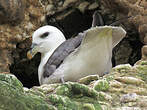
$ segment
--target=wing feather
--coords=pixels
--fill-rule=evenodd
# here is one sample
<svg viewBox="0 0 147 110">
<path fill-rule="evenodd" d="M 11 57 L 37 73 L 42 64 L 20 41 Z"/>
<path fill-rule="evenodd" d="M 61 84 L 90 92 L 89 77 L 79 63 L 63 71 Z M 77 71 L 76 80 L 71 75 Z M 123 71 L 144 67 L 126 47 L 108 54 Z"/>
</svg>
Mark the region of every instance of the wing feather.
<svg viewBox="0 0 147 110">
<path fill-rule="evenodd" d="M 50 57 L 44 67 L 44 71 L 43 76 L 45 77 L 49 77 L 60 65 L 61 63 L 62 65 L 63 60 L 72 52 L 80 45 L 83 37 L 83 35 L 81 32 L 77 37 L 69 39 L 70 40 L 67 40 L 60 45 L 54 52 Z"/>
</svg>

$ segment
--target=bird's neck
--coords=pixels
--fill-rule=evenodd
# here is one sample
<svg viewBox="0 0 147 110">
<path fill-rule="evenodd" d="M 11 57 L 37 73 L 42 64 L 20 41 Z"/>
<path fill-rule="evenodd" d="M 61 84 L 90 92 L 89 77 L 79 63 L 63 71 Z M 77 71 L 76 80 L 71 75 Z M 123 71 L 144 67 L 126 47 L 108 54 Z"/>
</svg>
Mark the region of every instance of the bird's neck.
<svg viewBox="0 0 147 110">
<path fill-rule="evenodd" d="M 47 61 L 54 51 L 52 51 L 45 53 L 41 54 L 41 60 L 40 64 L 45 65 Z"/>
<path fill-rule="evenodd" d="M 52 48 L 49 52 L 43 53 L 41 53 L 41 60 L 38 70 L 39 82 L 41 82 L 41 78 L 44 70 L 43 71 L 44 67 L 44 66 L 47 62 L 49 58 L 53 53 L 58 46 L 64 42 L 65 41 L 58 43 L 59 44 L 53 47 L 55 48 Z"/>
<path fill-rule="evenodd" d="M 40 65 L 44 66 L 47 62 L 49 58 L 53 53 L 58 46 L 57 47 L 52 49 L 48 52 L 44 53 L 41 53 L 41 60 Z"/>
<path fill-rule="evenodd" d="M 41 55 L 41 60 L 38 70 L 38 74 L 40 85 L 41 83 L 42 75 L 44 70 L 44 66 L 47 62 L 49 58 L 52 54 L 54 51 L 49 51 L 51 52 L 43 53 Z"/>
</svg>

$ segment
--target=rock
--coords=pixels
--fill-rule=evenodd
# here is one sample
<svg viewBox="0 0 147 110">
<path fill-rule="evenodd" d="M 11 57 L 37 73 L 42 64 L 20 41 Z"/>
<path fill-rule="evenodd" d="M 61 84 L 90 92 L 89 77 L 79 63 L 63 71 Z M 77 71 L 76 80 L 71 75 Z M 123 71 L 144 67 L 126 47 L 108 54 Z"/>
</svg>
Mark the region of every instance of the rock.
<svg viewBox="0 0 147 110">
<path fill-rule="evenodd" d="M 99 76 L 97 75 L 89 75 L 91 76 L 87 76 L 78 80 L 79 83 L 89 85 L 87 84 L 91 84 L 89 83 L 95 80 L 98 80 L 99 78 Z"/>
<path fill-rule="evenodd" d="M 4 49 L 5 50 L 0 49 L 0 72 L 11 72 L 9 70 L 9 66 L 13 61 L 12 56 L 11 58 L 11 54 L 8 50 Z"/>
<path fill-rule="evenodd" d="M 114 48 L 114 53 L 115 57 L 114 55 L 116 65 L 128 63 L 129 61 L 129 57 L 131 56 L 133 49 L 131 47 L 131 45 L 130 45 L 128 40 L 123 40 L 119 45 L 118 44 L 116 48 Z"/>
<path fill-rule="evenodd" d="M 83 108 L 88 107 L 86 106 L 87 102 L 86 101 L 81 103 L 80 100 L 80 96 L 78 95 L 82 94 L 90 100 L 93 101 L 88 103 L 92 105 L 93 105 L 95 109 L 98 108 L 98 110 L 101 108 L 101 107 L 98 102 L 94 101 L 99 97 L 99 95 L 95 90 L 91 89 L 86 86 L 81 84 L 68 82 L 68 83 L 63 84 L 43 85 L 40 87 L 30 89 L 24 88 L 23 87 L 19 80 L 13 75 L 7 74 L 0 74 L 0 85 L 1 83 L 0 92 L 0 98 L 4 100 L 2 101 L 1 99 L 0 104 L 0 109 L 14 110 L 19 109 L 26 110 L 30 109 L 31 110 L 50 110 L 65 109 L 80 110 Z M 54 88 L 53 91 L 47 91 L 52 88 Z M 71 98 L 70 97 L 71 95 L 75 97 Z M 6 104 L 10 103 L 9 106 Z M 65 95 L 65 91 L 67 92 Z M 79 91 L 80 89 L 80 92 L 76 92 Z M 85 98 L 81 99 L 84 100 L 84 99 Z M 17 103 L 17 107 L 16 105 Z"/>
<path fill-rule="evenodd" d="M 127 84 L 132 84 L 139 85 L 145 82 L 141 80 L 133 77 L 119 77 L 117 78 L 116 79 L 116 80 Z"/>
<path fill-rule="evenodd" d="M 126 17 L 127 16 L 131 16 L 133 17 L 127 20 L 125 20 L 124 24 L 128 25 L 126 26 L 132 29 L 136 29 L 139 31 L 141 41 L 144 43 L 143 39 L 144 39 L 145 36 L 144 36 L 147 31 L 147 28 L 145 28 L 147 24 L 147 15 L 146 17 L 147 13 L 147 5 L 145 0 L 136 0 L 132 2 L 131 0 L 112 0 L 114 1 L 110 0 L 104 0 L 100 1 L 102 2 L 104 7 L 110 10 L 112 11 L 110 12 L 115 12 L 119 15 Z M 126 22 L 127 21 L 129 22 Z M 129 24 L 126 24 L 127 23 Z M 135 25 L 135 28 L 134 27 Z"/>
<path fill-rule="evenodd" d="M 0 71 L 3 72 L 9 72 L 9 66 L 12 64 L 14 56 L 12 59 L 12 51 L 16 49 L 17 47 L 16 45 L 21 42 L 22 42 L 27 38 L 32 36 L 32 32 L 40 26 L 42 22 L 41 23 L 41 18 L 44 14 L 44 10 L 43 8 L 38 1 L 32 2 L 28 0 L 26 0 L 26 8 L 24 8 L 24 0 L 1 0 L 0 3 L 0 8 L 3 8 L 6 13 L 5 12 L 3 16 L 1 10 L 0 11 L 0 21 L 4 22 L 1 19 L 4 19 L 8 24 L 6 24 L 0 25 L 0 36 L 1 34 L 0 41 L 0 49 L 3 54 L 0 55 Z M 14 26 L 9 25 L 9 21 L 10 22 L 13 23 L 17 23 L 17 21 L 20 22 L 21 20 L 21 23 Z M 29 47 L 28 43 L 22 48 L 26 48 L 25 49 Z M 31 43 L 31 38 L 29 42 Z M 8 5 L 9 4 L 11 5 Z"/>
<path fill-rule="evenodd" d="M 145 60 L 141 60 L 138 62 L 139 63 L 135 65 L 134 68 L 138 73 L 138 76 L 144 81 L 145 81 L 146 84 L 147 82 L 147 61 Z"/>
<path fill-rule="evenodd" d="M 76 0 L 65 0 L 63 6 L 63 7 L 67 7 L 71 5 L 72 4 L 76 3 L 78 1 Z"/>
<path fill-rule="evenodd" d="M 51 11 L 54 7 L 54 5 L 50 4 L 48 6 L 47 4 L 46 11 L 47 12 Z"/>
<path fill-rule="evenodd" d="M 99 7 L 99 4 L 95 2 L 87 7 L 89 8 L 87 9 L 91 10 L 95 9 Z"/>
<path fill-rule="evenodd" d="M 115 81 L 111 81 L 110 84 L 111 87 L 120 88 L 122 87 L 122 83 L 118 81 L 114 80 Z"/>
<path fill-rule="evenodd" d="M 147 34 L 145 34 L 144 41 L 144 42 L 147 46 Z"/>
<path fill-rule="evenodd" d="M 147 60 L 147 45 L 146 45 L 142 47 L 142 58 L 143 60 Z"/>
<path fill-rule="evenodd" d="M 111 23 L 121 19 L 124 18 L 126 18 L 120 22 L 121 23 L 115 24 L 123 26 L 127 32 L 127 35 L 125 39 L 117 45 L 114 49 L 114 57 L 116 65 L 121 64 L 129 63 L 132 65 L 136 62 L 141 59 L 141 51 L 140 51 L 144 43 L 145 44 L 146 44 L 147 22 L 147 10 L 146 5 L 147 7 L 145 0 L 137 0 L 133 1 L 129 0 L 100 0 L 101 4 L 100 6 L 101 10 L 100 10 L 103 14 L 107 15 L 106 17 L 110 18 L 109 22 L 106 24 L 111 24 Z M 116 20 L 113 20 L 111 19 L 111 16 L 116 16 L 112 18 Z M 127 19 L 127 18 L 125 17 L 129 16 L 132 17 Z"/>
<path fill-rule="evenodd" d="M 80 10 L 83 14 L 84 12 L 90 3 L 85 1 L 86 2 L 82 2 L 78 7 L 79 11 Z"/>
<path fill-rule="evenodd" d="M 136 93 L 128 93 L 130 94 L 126 94 L 122 96 L 121 95 L 120 101 L 125 103 L 129 102 L 133 102 L 137 101 L 138 97 Z"/>
<path fill-rule="evenodd" d="M 23 0 L 1 0 L 0 3 L 0 22 L 1 24 L 5 23 L 9 23 L 15 25 L 16 25 L 21 22 L 24 18 L 25 1 Z"/>
<path fill-rule="evenodd" d="M 0 105 L 0 109 L 14 110 L 18 109 L 27 110 L 63 110 L 65 109 L 70 110 L 106 110 L 135 110 L 133 109 L 142 110 L 146 110 L 147 108 L 147 72 L 147 62 L 146 60 L 142 61 L 135 66 L 131 66 L 127 64 L 125 65 L 120 65 L 114 68 L 113 68 L 112 72 L 104 76 L 97 79 L 96 80 L 94 76 L 87 78 L 81 78 L 88 81 L 85 82 L 89 82 L 89 78 L 94 78 L 95 82 L 91 85 L 93 81 L 92 79 L 90 83 L 86 85 L 75 82 L 67 82 L 63 84 L 58 83 L 56 84 L 47 84 L 40 86 L 33 86 L 35 87 L 29 89 L 24 87 L 23 86 L 19 80 L 13 75 L 9 74 L 0 74 L 0 100 L 1 98 Z M 140 83 L 136 85 L 136 84 L 139 80 Z M 120 80 L 120 77 L 124 79 Z M 129 83 L 125 83 L 129 80 Z M 133 83 L 132 81 L 133 78 Z"/>
<path fill-rule="evenodd" d="M 140 25 L 139 28 L 139 33 L 142 35 L 140 36 L 143 43 L 146 44 L 147 44 L 147 34 L 146 36 L 147 30 L 147 24 L 142 24 L 144 25 Z M 147 17 L 146 18 L 147 20 Z"/>
<path fill-rule="evenodd" d="M 32 109 L 30 110 L 36 109 L 40 110 L 45 109 L 47 110 L 48 109 L 50 110 L 48 105 L 47 104 L 41 97 L 29 94 L 25 94 L 23 88 L 23 87 L 19 80 L 13 75 L 7 74 L 8 75 L 4 74 L 0 74 L 0 86 L 1 84 L 0 91 L 0 100 L 1 98 L 0 105 L 0 109 L 5 110 L 5 109 L 10 110 L 14 110 L 18 109 L 25 110 Z"/>
<path fill-rule="evenodd" d="M 125 73 L 130 71 L 132 67 L 130 64 L 126 64 L 122 65 L 118 65 L 116 66 L 111 70 L 113 71 L 121 73 Z"/>
<path fill-rule="evenodd" d="M 109 82 L 104 79 L 105 80 L 99 80 L 94 83 L 94 89 L 98 91 L 107 91 L 109 88 Z"/>
<path fill-rule="evenodd" d="M 84 106 L 84 110 L 95 110 L 95 108 L 93 104 L 92 104 L 86 103 L 88 104 L 84 104 L 83 108 Z"/>
<path fill-rule="evenodd" d="M 146 63 L 147 62 L 143 62 L 147 60 L 147 45 L 144 45 L 142 48 L 142 56 L 141 60 L 138 61 L 134 64 L 137 65 L 145 65 Z"/>
</svg>

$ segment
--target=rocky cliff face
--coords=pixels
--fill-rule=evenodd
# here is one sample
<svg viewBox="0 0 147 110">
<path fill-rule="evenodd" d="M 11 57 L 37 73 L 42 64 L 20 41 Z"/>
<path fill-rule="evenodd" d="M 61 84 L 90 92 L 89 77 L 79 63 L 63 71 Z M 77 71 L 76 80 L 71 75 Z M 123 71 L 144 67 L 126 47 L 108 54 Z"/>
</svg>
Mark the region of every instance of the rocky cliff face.
<svg viewBox="0 0 147 110">
<path fill-rule="evenodd" d="M 127 20 L 127 21 L 133 25 L 128 24 L 130 25 L 126 27 L 131 27 L 131 26 L 135 27 L 134 29 L 136 28 L 139 32 L 140 36 L 140 40 L 145 44 L 147 44 L 146 39 L 147 36 L 146 35 L 147 31 L 145 27 L 147 26 L 147 4 L 146 0 L 134 0 L 136 1 L 125 0 L 121 1 L 123 0 L 112 0 L 114 1 L 108 0 L 102 0 L 104 6 L 109 7 L 110 10 L 114 12 L 114 9 L 116 13 L 120 15 L 118 16 L 131 16 L 133 17 Z"/>
<path fill-rule="evenodd" d="M 0 109 L 9 109 L 13 110 L 22 108 L 22 110 L 35 109 L 50 109 L 54 110 L 59 109 L 71 109 L 82 110 L 80 109 L 98 110 L 102 108 L 116 110 L 131 110 L 135 109 L 140 110 L 146 110 L 147 108 L 146 104 L 147 100 L 146 88 L 147 80 L 146 82 L 147 76 L 147 61 L 147 25 L 147 4 L 145 0 L 137 0 L 133 1 L 129 0 L 103 0 L 99 1 L 95 0 L 42 0 L 1 0 L 0 3 L 0 64 L 0 73 L 0 81 L 1 85 L 0 90 Z M 27 60 L 26 55 L 27 51 L 30 47 L 31 43 L 31 34 L 39 27 L 47 24 L 56 26 L 65 34 L 66 38 L 74 37 L 77 33 L 81 32 L 91 27 L 92 15 L 95 10 L 97 10 L 101 13 L 106 24 L 110 24 L 119 19 L 129 16 L 133 17 L 124 20 L 120 23 L 127 32 L 126 38 L 114 49 L 114 65 L 117 65 L 127 63 L 132 64 L 128 65 L 116 66 L 110 74 L 100 78 L 97 76 L 89 76 L 78 81 L 81 83 L 73 83 L 70 82 L 63 84 L 44 85 L 39 87 L 34 87 L 30 89 L 24 88 L 22 86 L 29 87 L 29 88 L 35 85 L 39 85 L 38 82 L 37 70 L 40 60 L 40 55 L 35 56 L 31 61 Z M 14 76 L 9 74 L 10 72 L 16 76 Z M 132 66 L 130 65 L 136 64 L 136 65 Z M 80 84 L 83 83 L 87 85 Z"/>
<path fill-rule="evenodd" d="M 105 77 L 100 77 L 95 75 L 86 77 L 81 79 L 80 78 L 78 82 L 67 82 L 64 84 L 53 84 L 38 86 L 36 86 L 30 89 L 26 88 L 23 88 L 23 86 L 21 82 L 13 75 L 9 74 L 0 74 L 0 109 L 5 110 L 5 109 L 10 110 L 14 110 L 18 109 L 25 110 L 66 110 L 64 109 L 71 110 L 135 110 L 146 110 L 147 108 L 147 61 L 143 60 L 139 62 L 137 62 L 139 63 L 132 67 L 131 65 L 127 64 L 123 65 L 119 65 L 113 68 L 112 72 L 107 75 L 103 76 Z"/>
<path fill-rule="evenodd" d="M 41 26 L 41 16 L 42 18 L 44 14 L 42 6 L 40 5 L 38 1 L 34 2 L 32 2 L 28 0 L 26 2 L 23 0 L 2 0 L 0 3 L 0 5 L 3 10 L 0 11 L 0 15 L 2 20 L 0 21 L 5 21 L 0 24 L 0 53 L 1 51 L 0 60 L 0 72 L 9 72 L 9 66 L 13 63 L 14 57 L 13 59 L 12 53 L 15 49 L 19 48 L 24 49 L 22 48 L 26 48 L 26 46 L 22 46 L 17 47 L 17 44 L 21 42 L 30 37 L 32 33 L 37 27 Z M 17 55 L 15 55 L 15 57 L 20 57 Z M 27 44 L 28 45 L 29 45 L 28 41 Z M 12 17 L 13 15 L 13 19 Z M 3 13 L 4 12 L 6 13 Z M 19 22 L 16 22 L 17 21 Z"/>
</svg>

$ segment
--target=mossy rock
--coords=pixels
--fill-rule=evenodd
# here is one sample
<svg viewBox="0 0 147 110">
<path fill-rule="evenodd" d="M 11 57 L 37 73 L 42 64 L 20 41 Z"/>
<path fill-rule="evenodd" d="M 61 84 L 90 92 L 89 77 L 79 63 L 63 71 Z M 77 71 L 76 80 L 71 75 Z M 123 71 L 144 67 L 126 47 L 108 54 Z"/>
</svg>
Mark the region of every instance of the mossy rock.
<svg viewBox="0 0 147 110">
<path fill-rule="evenodd" d="M 135 66 L 135 70 L 136 69 L 138 74 L 137 74 L 140 78 L 141 76 L 141 79 L 145 81 L 147 84 L 147 61 L 144 61 L 140 62 L 140 64 Z"/>
<path fill-rule="evenodd" d="M 0 74 L 0 86 L 1 84 L 0 91 L 0 100 L 1 98 L 0 105 L 0 109 L 5 110 L 18 110 L 16 109 L 25 110 L 85 110 L 85 107 L 89 110 L 89 106 L 86 106 L 87 103 L 92 106 L 93 106 L 93 108 L 97 110 L 101 110 L 101 107 L 98 101 L 99 97 L 99 93 L 93 89 L 83 84 L 81 84 L 74 82 L 68 82 L 64 84 L 55 84 L 51 86 L 52 85 L 47 85 L 47 87 L 51 89 L 55 88 L 53 92 L 52 92 L 47 89 L 43 90 L 45 89 L 41 88 L 42 86 L 30 89 L 24 89 L 22 84 L 14 75 L 8 74 Z"/>
<path fill-rule="evenodd" d="M 136 107 L 140 109 L 146 109 L 147 105 L 144 105 L 147 103 L 146 94 L 147 88 L 147 84 L 146 80 L 147 78 L 146 65 L 147 64 L 144 60 L 144 62 L 134 66 L 133 67 L 129 65 L 123 65 L 117 66 L 113 69 L 111 73 L 93 80 L 92 78 L 91 82 L 89 82 L 89 78 L 91 78 L 91 76 L 87 76 L 86 78 L 83 78 L 86 83 L 88 79 L 88 82 L 87 85 L 78 83 L 79 82 L 67 82 L 63 84 L 48 84 L 36 87 L 30 88 L 32 89 L 24 88 L 22 84 L 14 75 L 8 74 L 0 74 L 0 109 L 5 110 L 60 110 L 112 110 L 110 109 L 116 110 L 119 108 L 128 107 L 129 104 L 135 104 L 131 107 Z M 137 99 L 133 102 L 129 102 L 132 98 L 134 96 L 129 94 L 131 93 L 136 94 Z M 123 103 L 123 99 L 128 100 L 128 102 Z M 144 106 L 140 105 L 143 104 Z"/>
<path fill-rule="evenodd" d="M 40 97 L 36 95 L 26 94 L 24 93 L 22 84 L 21 83 L 14 75 L 8 74 L 0 74 L 0 86 L 1 84 L 0 89 L 0 109 L 5 110 L 48 110 L 49 108 L 48 104 Z"/>
<path fill-rule="evenodd" d="M 107 91 L 109 88 L 109 82 L 107 80 L 103 79 L 101 80 L 96 81 L 94 85 L 94 89 L 98 91 Z"/>
</svg>

